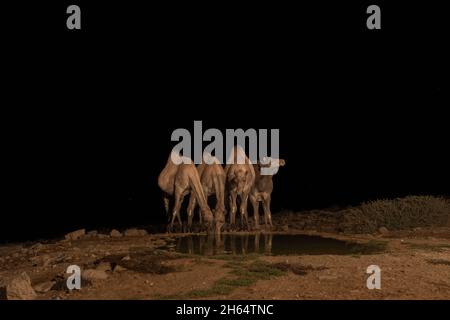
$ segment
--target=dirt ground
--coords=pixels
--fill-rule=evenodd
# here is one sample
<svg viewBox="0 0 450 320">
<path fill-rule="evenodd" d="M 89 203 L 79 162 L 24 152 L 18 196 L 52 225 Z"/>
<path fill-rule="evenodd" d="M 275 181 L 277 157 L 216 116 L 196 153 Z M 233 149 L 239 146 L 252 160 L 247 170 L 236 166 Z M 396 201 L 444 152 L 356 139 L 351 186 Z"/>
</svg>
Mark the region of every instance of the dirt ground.
<svg viewBox="0 0 450 320">
<path fill-rule="evenodd" d="M 170 240 L 177 235 L 157 234 L 141 236 L 103 237 L 84 238 L 72 241 L 66 240 L 43 243 L 12 244 L 0 246 L 0 279 L 9 279 L 22 272 L 28 274 L 37 293 L 36 299 L 233 299 L 450 299 L 450 228 L 432 228 L 373 235 L 350 235 L 315 232 L 303 232 L 303 234 L 311 234 L 364 243 L 378 241 L 386 244 L 385 251 L 379 254 L 361 255 L 299 255 L 271 256 L 250 254 L 246 256 L 203 256 L 180 254 L 159 249 L 163 245 L 170 247 Z M 83 278 L 81 290 L 68 290 L 66 286 L 66 267 L 74 264 L 81 267 Z M 369 276 L 365 271 L 369 265 L 378 265 L 381 269 L 381 289 L 367 290 L 366 281 Z"/>
</svg>

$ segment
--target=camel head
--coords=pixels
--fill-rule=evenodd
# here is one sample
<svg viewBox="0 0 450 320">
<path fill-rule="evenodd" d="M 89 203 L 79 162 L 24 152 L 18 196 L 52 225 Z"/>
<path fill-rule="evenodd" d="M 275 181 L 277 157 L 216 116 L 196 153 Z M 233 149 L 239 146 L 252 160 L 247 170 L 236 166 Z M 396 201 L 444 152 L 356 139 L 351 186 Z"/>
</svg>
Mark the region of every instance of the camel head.
<svg viewBox="0 0 450 320">
<path fill-rule="evenodd" d="M 202 214 L 204 223 L 208 231 L 212 230 L 214 220 L 212 211 L 208 208 L 201 210 L 202 211 L 201 214 Z"/>
<path fill-rule="evenodd" d="M 278 159 L 269 157 L 265 157 L 260 161 L 258 161 L 258 162 L 255 169 L 259 171 L 262 175 L 273 175 L 277 173 L 279 168 L 280 167 L 285 166 L 286 162 L 284 159 Z"/>
<path fill-rule="evenodd" d="M 220 234 L 221 232 L 221 230 L 225 222 L 225 214 L 224 210 L 216 209 L 212 211 L 214 211 L 215 223 L 214 225 L 216 234 Z"/>
</svg>

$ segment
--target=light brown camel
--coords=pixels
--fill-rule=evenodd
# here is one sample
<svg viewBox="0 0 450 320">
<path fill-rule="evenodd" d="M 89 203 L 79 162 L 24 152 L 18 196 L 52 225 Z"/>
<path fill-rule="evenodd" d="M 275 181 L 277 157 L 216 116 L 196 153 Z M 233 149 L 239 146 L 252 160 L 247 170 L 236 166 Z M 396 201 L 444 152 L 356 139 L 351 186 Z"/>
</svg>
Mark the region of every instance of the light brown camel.
<svg viewBox="0 0 450 320">
<path fill-rule="evenodd" d="M 200 177 L 201 184 L 207 200 L 209 196 L 215 195 L 216 199 L 216 203 L 214 211 L 215 231 L 219 235 L 225 220 L 225 173 L 223 168 L 218 159 L 210 155 L 206 154 L 203 156 L 209 158 L 204 160 L 210 164 L 203 163 L 197 166 Z M 193 214 L 196 206 L 196 198 L 192 193 L 191 195 L 188 208 L 188 229 L 190 230 L 192 223 Z"/>
<path fill-rule="evenodd" d="M 271 196 L 273 189 L 273 175 L 261 175 L 261 168 L 266 167 L 279 167 L 285 165 L 285 160 L 281 159 L 276 159 L 270 158 L 268 163 L 263 164 L 259 163 L 254 165 L 255 177 L 255 182 L 251 190 L 250 195 L 250 200 L 253 207 L 255 224 L 255 228 L 259 229 L 259 202 L 261 201 L 263 206 L 265 227 L 267 228 L 268 223 L 272 228 L 271 209 L 270 211 Z"/>
<path fill-rule="evenodd" d="M 249 194 L 254 183 L 255 179 L 255 173 L 254 168 L 250 160 L 245 154 L 244 150 L 239 146 L 235 146 L 231 152 L 230 159 L 232 159 L 232 163 L 228 162 L 225 168 L 226 182 L 226 187 L 229 195 L 230 207 L 230 224 L 233 229 L 235 225 L 235 219 L 237 208 L 237 196 L 240 196 L 240 203 L 241 225 L 248 228 L 248 215 L 247 210 Z"/>
<path fill-rule="evenodd" d="M 212 226 L 213 220 L 212 213 L 207 203 L 205 195 L 201 186 L 200 179 L 196 168 L 192 161 L 188 162 L 189 158 L 181 157 L 176 153 L 172 152 L 167 161 L 166 165 L 158 177 L 158 185 L 162 190 L 165 209 L 167 214 L 169 215 L 169 202 L 170 196 L 174 196 L 175 201 L 171 220 L 168 228 L 170 232 L 172 230 L 175 218 L 177 216 L 180 226 L 182 226 L 180 211 L 181 204 L 184 198 L 189 192 L 193 192 L 199 204 L 203 220 L 206 224 L 209 231 Z M 176 162 L 173 161 L 175 158 Z"/>
</svg>

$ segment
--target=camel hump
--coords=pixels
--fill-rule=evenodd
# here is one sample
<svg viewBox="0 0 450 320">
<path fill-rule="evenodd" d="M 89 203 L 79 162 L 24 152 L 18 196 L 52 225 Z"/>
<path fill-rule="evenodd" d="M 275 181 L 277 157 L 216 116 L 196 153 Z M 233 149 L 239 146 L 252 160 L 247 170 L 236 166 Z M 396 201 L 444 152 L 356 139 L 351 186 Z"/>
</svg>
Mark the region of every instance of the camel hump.
<svg viewBox="0 0 450 320">
<path fill-rule="evenodd" d="M 227 164 L 253 164 L 250 160 L 246 155 L 245 150 L 239 145 L 235 145 L 232 149 L 229 156 L 227 160 Z"/>
<path fill-rule="evenodd" d="M 172 150 L 167 161 L 167 164 L 171 163 L 172 165 L 191 164 L 193 163 L 192 159 L 188 157 L 180 155 L 178 151 Z"/>
</svg>

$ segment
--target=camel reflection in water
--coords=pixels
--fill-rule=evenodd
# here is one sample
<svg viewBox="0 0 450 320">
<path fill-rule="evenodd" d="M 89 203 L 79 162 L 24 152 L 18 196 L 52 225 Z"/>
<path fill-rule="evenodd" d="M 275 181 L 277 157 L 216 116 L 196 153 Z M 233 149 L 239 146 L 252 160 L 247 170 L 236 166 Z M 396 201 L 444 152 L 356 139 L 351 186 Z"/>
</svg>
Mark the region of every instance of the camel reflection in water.
<svg viewBox="0 0 450 320">
<path fill-rule="evenodd" d="M 199 235 L 189 235 L 177 238 L 176 251 L 191 254 L 199 254 L 207 256 L 226 254 L 244 254 L 259 253 L 272 254 L 272 243 L 273 235 L 257 233 L 258 234 L 220 234 L 222 235 L 212 234 L 203 236 Z"/>
</svg>

